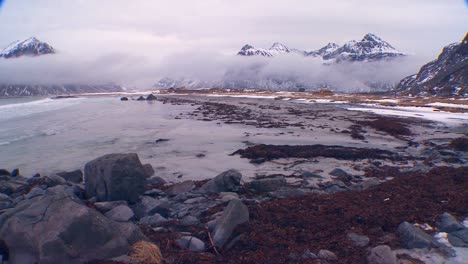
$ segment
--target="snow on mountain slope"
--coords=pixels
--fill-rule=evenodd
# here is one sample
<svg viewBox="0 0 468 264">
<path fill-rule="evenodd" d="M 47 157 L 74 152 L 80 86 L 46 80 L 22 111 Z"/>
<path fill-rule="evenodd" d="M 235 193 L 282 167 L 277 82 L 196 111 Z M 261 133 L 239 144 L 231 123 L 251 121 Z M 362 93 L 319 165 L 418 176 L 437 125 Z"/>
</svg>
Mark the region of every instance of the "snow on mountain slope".
<svg viewBox="0 0 468 264">
<path fill-rule="evenodd" d="M 12 43 L 1 51 L 0 56 L 7 59 L 10 58 L 14 58 L 24 56 L 38 56 L 48 54 L 52 54 L 56 53 L 55 49 L 48 44 L 40 41 L 34 37 L 32 37 L 22 41 L 16 41 Z"/>
<path fill-rule="evenodd" d="M 458 96 L 468 96 L 468 32 L 464 39 L 459 43 L 450 44 L 444 48 L 439 56 L 436 60 L 432 61 L 421 67 L 420 71 L 417 74 L 406 77 L 398 85 L 397 89 L 401 94 L 424 95 L 447 96 L 457 95 Z"/>
<path fill-rule="evenodd" d="M 266 57 L 273 57 L 280 54 L 288 54 L 294 52 L 305 56 L 322 57 L 325 62 L 357 61 L 368 61 L 385 60 L 401 56 L 405 56 L 406 54 L 396 49 L 391 45 L 376 35 L 370 33 L 365 35 L 361 41 L 350 41 L 341 46 L 335 43 L 330 43 L 323 47 L 317 50 L 309 52 L 289 48 L 282 44 L 278 43 L 274 43 L 270 49 L 257 49 L 250 45 L 246 45 L 239 51 L 237 55 L 248 56 L 253 56 L 258 55 Z"/>
</svg>

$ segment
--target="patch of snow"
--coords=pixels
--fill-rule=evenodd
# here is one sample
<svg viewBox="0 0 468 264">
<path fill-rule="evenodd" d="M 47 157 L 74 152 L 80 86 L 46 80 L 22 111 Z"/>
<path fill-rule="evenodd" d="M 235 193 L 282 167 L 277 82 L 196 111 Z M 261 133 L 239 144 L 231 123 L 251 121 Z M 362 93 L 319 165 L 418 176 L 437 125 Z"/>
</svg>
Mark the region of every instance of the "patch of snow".
<svg viewBox="0 0 468 264">
<path fill-rule="evenodd" d="M 439 106 L 444 107 L 459 108 L 468 109 L 468 105 L 457 104 L 447 103 L 436 102 L 427 104 L 425 105 L 429 106 Z"/>
<path fill-rule="evenodd" d="M 269 99 L 274 99 L 277 97 L 275 96 L 270 96 L 252 95 L 229 95 L 215 94 L 206 95 L 209 97 L 227 97 L 244 98 L 248 98 Z"/>
<path fill-rule="evenodd" d="M 399 106 L 395 107 L 385 107 L 370 107 L 366 108 L 354 107 L 347 108 L 347 110 L 354 111 L 359 111 L 370 112 L 381 115 L 400 116 L 420 118 L 433 121 L 444 123 L 448 125 L 462 125 L 468 123 L 468 113 L 452 113 L 448 112 L 440 111 L 436 109 L 428 107 L 403 107 Z"/>
</svg>

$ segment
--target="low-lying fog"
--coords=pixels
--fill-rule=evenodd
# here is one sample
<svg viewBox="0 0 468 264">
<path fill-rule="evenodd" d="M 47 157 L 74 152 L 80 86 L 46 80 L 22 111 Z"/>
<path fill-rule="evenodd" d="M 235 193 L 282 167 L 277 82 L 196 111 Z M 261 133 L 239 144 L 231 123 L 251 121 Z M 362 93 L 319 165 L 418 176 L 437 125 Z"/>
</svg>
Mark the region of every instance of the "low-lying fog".
<svg viewBox="0 0 468 264">
<path fill-rule="evenodd" d="M 320 58 L 306 57 L 291 54 L 268 58 L 258 56 L 252 57 L 219 54 L 208 51 L 189 51 L 160 58 L 114 53 L 94 57 L 73 55 L 59 52 L 56 54 L 37 57 L 24 57 L 13 59 L 0 59 L 0 79 L 2 83 L 17 84 L 63 84 L 68 83 L 91 84 L 113 83 L 122 85 L 132 89 L 151 89 L 161 78 L 168 78 L 176 80 L 195 80 L 203 86 L 245 86 L 240 88 L 247 88 L 251 87 L 285 89 L 292 87 L 307 87 L 319 85 L 327 85 L 342 91 L 366 91 L 370 89 L 365 85 L 369 83 L 395 84 L 408 75 L 416 73 L 423 64 L 427 62 L 427 58 L 410 55 L 406 57 L 385 61 L 361 63 L 336 63 L 324 65 Z"/>
</svg>

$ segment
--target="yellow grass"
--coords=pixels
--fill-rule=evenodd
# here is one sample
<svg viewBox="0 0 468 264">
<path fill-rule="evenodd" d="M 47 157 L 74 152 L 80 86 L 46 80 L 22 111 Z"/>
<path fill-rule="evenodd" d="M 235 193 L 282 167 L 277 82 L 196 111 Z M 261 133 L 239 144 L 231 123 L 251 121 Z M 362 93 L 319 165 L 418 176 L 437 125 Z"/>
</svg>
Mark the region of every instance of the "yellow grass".
<svg viewBox="0 0 468 264">
<path fill-rule="evenodd" d="M 140 241 L 134 244 L 133 244 L 129 252 L 130 260 L 131 264 L 163 264 L 163 258 L 160 250 L 158 246 L 152 243 L 145 241 Z"/>
</svg>

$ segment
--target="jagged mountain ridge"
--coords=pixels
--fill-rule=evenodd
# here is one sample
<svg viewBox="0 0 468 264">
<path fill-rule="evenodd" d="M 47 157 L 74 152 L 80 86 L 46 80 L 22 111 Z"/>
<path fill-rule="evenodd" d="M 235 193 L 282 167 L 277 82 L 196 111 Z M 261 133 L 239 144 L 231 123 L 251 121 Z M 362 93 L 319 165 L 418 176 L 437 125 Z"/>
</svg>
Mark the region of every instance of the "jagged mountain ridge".
<svg viewBox="0 0 468 264">
<path fill-rule="evenodd" d="M 25 96 L 37 96 L 60 95 L 76 94 L 85 93 L 115 92 L 120 92 L 125 90 L 121 86 L 112 84 L 100 85 L 81 85 L 77 84 L 57 85 L 27 85 L 0 84 L 0 97 Z"/>
<path fill-rule="evenodd" d="M 454 43 L 446 46 L 436 60 L 432 61 L 421 67 L 420 71 L 416 74 L 407 77 L 402 80 L 397 87 L 397 91 L 401 94 L 423 95 L 448 96 L 454 95 L 459 96 L 467 96 L 468 92 L 468 32 L 464 39 L 459 43 Z"/>
<path fill-rule="evenodd" d="M 31 37 L 27 39 L 22 41 L 16 41 L 12 43 L 7 47 L 2 50 L 0 54 L 0 57 L 8 59 L 11 58 L 15 58 L 23 56 L 39 56 L 48 54 L 52 54 L 56 53 L 55 49 L 47 43 L 39 41 L 36 37 Z"/>
<path fill-rule="evenodd" d="M 295 49 L 291 49 L 284 45 L 280 43 L 276 42 L 268 49 L 258 49 L 248 44 L 242 47 L 242 48 L 237 54 L 237 55 L 246 56 L 251 56 L 258 55 L 266 57 L 273 57 L 281 54 L 292 53 L 297 53 L 303 55 L 307 54 L 306 53 L 306 52 Z"/>
<path fill-rule="evenodd" d="M 300 54 L 305 56 L 320 57 L 326 62 L 355 61 L 369 61 L 384 60 L 402 56 L 406 56 L 406 54 L 396 49 L 391 45 L 376 35 L 368 32 L 360 41 L 350 41 L 341 46 L 335 43 L 330 43 L 323 47 L 317 50 L 308 52 L 289 48 L 281 43 L 274 43 L 272 47 L 268 49 L 257 49 L 250 45 L 246 45 L 236 54 L 242 56 L 256 56 L 273 57 L 282 54 L 295 53 Z"/>
</svg>

